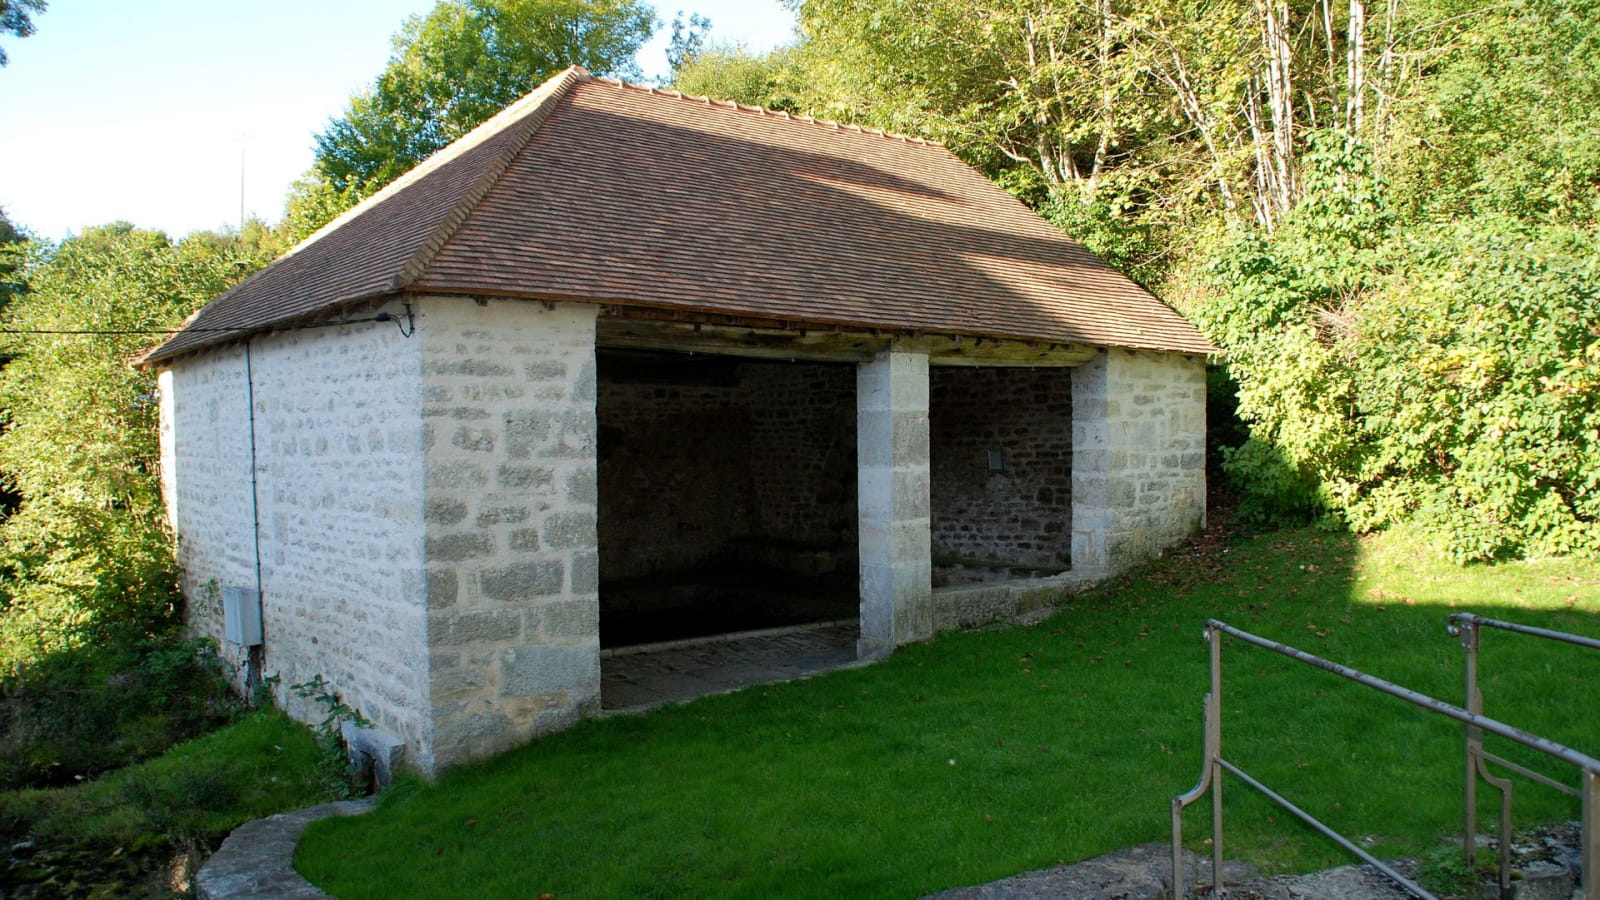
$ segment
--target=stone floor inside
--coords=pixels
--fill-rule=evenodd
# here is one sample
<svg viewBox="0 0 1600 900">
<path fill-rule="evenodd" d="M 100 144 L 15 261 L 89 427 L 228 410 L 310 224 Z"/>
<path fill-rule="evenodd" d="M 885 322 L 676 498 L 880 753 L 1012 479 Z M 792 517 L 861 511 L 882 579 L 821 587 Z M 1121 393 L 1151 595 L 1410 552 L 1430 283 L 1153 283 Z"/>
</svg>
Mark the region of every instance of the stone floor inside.
<svg viewBox="0 0 1600 900">
<path fill-rule="evenodd" d="M 602 708 L 606 710 L 633 710 L 735 690 L 752 685 L 788 680 L 855 664 L 859 621 L 850 619 L 605 649 L 601 650 Z"/>
</svg>

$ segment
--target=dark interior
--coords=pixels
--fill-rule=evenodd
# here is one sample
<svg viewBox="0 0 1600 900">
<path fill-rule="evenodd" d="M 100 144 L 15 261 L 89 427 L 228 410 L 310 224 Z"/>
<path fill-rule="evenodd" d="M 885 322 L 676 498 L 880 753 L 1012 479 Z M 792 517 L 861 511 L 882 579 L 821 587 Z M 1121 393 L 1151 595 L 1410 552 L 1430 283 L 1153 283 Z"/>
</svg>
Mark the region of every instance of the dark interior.
<svg viewBox="0 0 1600 900">
<path fill-rule="evenodd" d="M 858 605 L 856 531 L 855 373 L 852 365 L 754 360 L 701 354 L 603 350 L 598 355 L 601 645 L 608 648 L 856 617 Z"/>
</svg>

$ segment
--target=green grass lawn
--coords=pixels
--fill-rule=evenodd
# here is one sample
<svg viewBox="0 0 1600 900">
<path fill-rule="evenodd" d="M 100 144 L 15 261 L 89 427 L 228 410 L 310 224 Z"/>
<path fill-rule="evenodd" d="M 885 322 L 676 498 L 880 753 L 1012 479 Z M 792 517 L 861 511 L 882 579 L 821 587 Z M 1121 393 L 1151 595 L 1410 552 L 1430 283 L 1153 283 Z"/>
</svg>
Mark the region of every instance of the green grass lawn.
<svg viewBox="0 0 1600 900">
<path fill-rule="evenodd" d="M 599 719 L 427 784 L 401 783 L 373 815 L 317 823 L 302 843 L 296 864 L 312 881 L 345 900 L 367 897 L 915 896 L 1168 838 L 1168 802 L 1199 775 L 1207 651 L 1201 625 L 1210 616 L 1459 704 L 1462 654 L 1444 619 L 1455 608 L 1600 637 L 1600 564 L 1569 559 L 1456 569 L 1403 533 L 1362 540 L 1308 529 L 1188 548 L 1095 592 L 1065 601 L 1058 615 L 1035 626 L 943 635 L 871 667 L 701 700 L 639 717 Z M 1233 642 L 1225 651 L 1225 755 L 1347 834 L 1368 838 L 1380 854 L 1427 852 L 1460 823 L 1460 727 L 1266 651 Z M 1491 631 L 1481 657 L 1487 713 L 1594 753 L 1600 748 L 1593 710 L 1600 654 Z M 1346 861 L 1341 852 L 1234 782 L 1228 792 L 1228 855 L 1276 869 L 1307 869 Z M 1516 798 L 1519 823 L 1576 817 L 1576 802 L 1532 785 Z M 1193 847 L 1210 834 L 1204 802 L 1185 819 Z"/>
</svg>

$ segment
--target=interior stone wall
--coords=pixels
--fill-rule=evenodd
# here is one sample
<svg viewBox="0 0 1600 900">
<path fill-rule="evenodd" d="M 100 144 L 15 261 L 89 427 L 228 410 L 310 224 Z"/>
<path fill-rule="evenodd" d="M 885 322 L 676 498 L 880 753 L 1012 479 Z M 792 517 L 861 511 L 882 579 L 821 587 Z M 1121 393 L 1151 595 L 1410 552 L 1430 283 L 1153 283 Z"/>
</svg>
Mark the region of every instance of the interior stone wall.
<svg viewBox="0 0 1600 900">
<path fill-rule="evenodd" d="M 601 358 L 598 411 L 599 432 L 598 461 L 601 502 L 599 538 L 603 580 L 611 581 L 701 567 L 715 559 L 730 542 L 753 531 L 751 424 L 750 405 L 738 382 L 734 367 L 723 360 L 683 356 L 680 360 L 653 365 Z"/>
<path fill-rule="evenodd" d="M 600 515 L 599 530 L 602 579 L 612 581 L 690 570 L 737 557 L 750 544 L 853 549 L 855 541 L 855 487 L 854 370 L 849 366 L 744 360 L 704 356 L 601 354 L 598 391 Z"/>
<path fill-rule="evenodd" d="M 1018 566 L 1060 570 L 1071 565 L 1072 465 L 1072 384 L 1070 370 L 1058 368 L 936 367 L 930 371 L 930 445 L 932 476 L 932 545 L 936 557 L 1003 562 Z"/>
<path fill-rule="evenodd" d="M 856 441 L 855 370 L 848 365 L 746 364 L 740 367 L 740 382 L 746 386 L 751 405 L 751 450 L 759 465 L 753 484 L 757 534 L 766 539 L 820 547 L 844 546 L 853 550 L 856 540 Z"/>
</svg>

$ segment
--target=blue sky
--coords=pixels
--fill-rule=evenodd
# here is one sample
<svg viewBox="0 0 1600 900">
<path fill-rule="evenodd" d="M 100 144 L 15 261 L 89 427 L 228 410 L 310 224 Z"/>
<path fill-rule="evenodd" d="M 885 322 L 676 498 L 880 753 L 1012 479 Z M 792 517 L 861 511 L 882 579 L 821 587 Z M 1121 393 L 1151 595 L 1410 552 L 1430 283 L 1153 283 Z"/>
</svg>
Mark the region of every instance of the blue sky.
<svg viewBox="0 0 1600 900">
<path fill-rule="evenodd" d="M 51 0 L 48 11 L 34 18 L 38 33 L 28 38 L 1 37 L 11 62 L 0 73 L 0 203 L 11 220 L 54 240 L 87 226 L 122 219 L 178 235 L 197 229 L 237 225 L 241 203 L 241 155 L 245 210 L 273 222 L 280 218 L 287 185 L 310 166 L 312 136 L 383 68 L 391 37 L 408 15 L 427 12 L 435 0 L 155 0 Z M 658 6 L 659 31 L 638 57 L 647 77 L 663 73 L 669 21 L 680 8 L 712 18 L 712 40 L 766 49 L 790 39 L 795 19 L 775 0 L 670 0 Z"/>
</svg>

